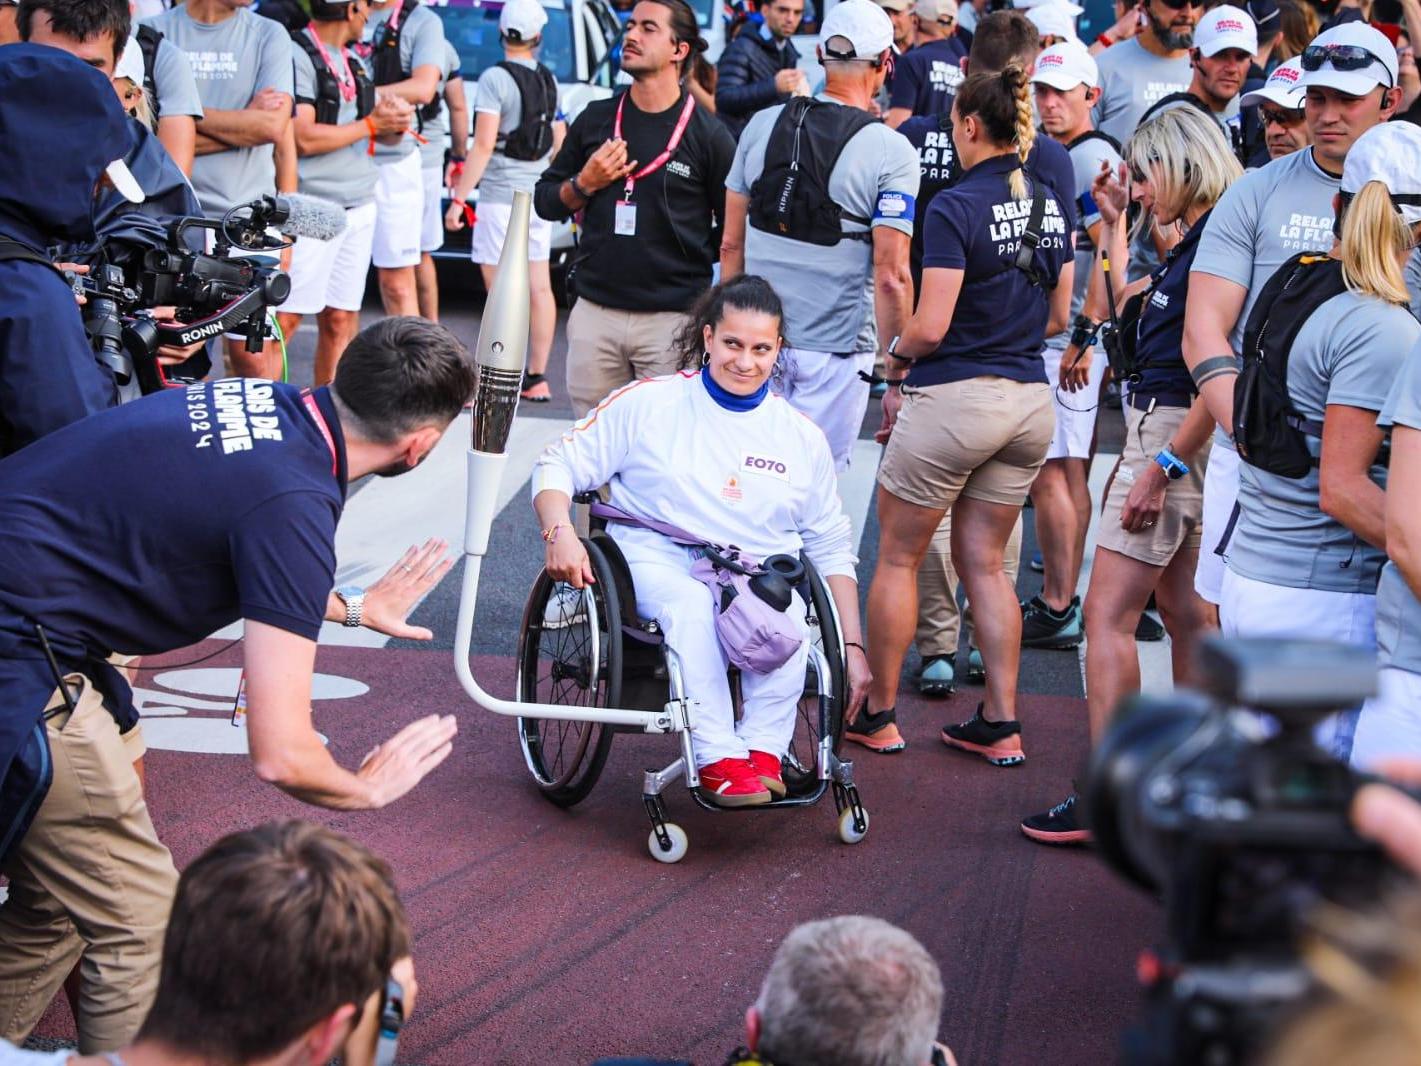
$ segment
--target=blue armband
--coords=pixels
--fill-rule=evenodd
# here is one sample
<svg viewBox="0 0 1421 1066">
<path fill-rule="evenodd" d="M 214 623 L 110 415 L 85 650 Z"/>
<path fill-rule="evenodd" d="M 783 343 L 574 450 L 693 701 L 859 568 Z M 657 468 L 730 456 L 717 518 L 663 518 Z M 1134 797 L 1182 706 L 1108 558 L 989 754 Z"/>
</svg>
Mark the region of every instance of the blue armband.
<svg viewBox="0 0 1421 1066">
<path fill-rule="evenodd" d="M 1162 448 L 1155 457 L 1155 461 L 1165 472 L 1169 480 L 1177 480 L 1187 475 L 1191 469 L 1167 448 Z"/>
</svg>

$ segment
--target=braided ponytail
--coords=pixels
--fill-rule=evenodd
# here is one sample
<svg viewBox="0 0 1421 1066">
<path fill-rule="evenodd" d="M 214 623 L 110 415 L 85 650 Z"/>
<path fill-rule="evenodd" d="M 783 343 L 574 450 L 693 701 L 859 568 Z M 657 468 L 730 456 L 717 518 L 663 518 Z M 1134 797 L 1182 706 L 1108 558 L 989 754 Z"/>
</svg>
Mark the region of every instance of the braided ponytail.
<svg viewBox="0 0 1421 1066">
<path fill-rule="evenodd" d="M 1008 66 L 1001 74 L 1003 84 L 1014 97 L 1016 106 L 1015 127 L 1015 140 L 1018 158 L 1024 168 L 1034 144 L 1036 133 L 1028 76 L 1023 68 L 1014 64 Z M 1019 168 L 1009 176 L 1009 187 L 1014 197 L 1024 199 L 1028 196 L 1024 170 Z"/>
</svg>

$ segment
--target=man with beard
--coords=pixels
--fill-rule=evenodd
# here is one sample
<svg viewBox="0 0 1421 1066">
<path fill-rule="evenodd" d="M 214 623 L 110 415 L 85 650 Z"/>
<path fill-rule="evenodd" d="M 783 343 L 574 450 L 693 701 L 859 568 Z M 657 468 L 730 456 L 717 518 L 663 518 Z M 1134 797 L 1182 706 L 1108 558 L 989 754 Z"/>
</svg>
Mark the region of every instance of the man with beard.
<svg viewBox="0 0 1421 1066">
<path fill-rule="evenodd" d="M 350 771 L 339 766 L 313 726 L 310 701 L 317 636 L 324 619 L 422 640 L 432 635 L 405 622 L 409 610 L 449 569 L 442 542 L 411 550 L 370 589 L 333 588 L 335 532 L 350 482 L 371 474 L 391 475 L 412 469 L 431 451 L 472 393 L 476 372 L 467 351 L 446 329 L 417 318 L 390 318 L 359 334 L 346 350 L 331 387 L 309 391 L 258 379 L 231 379 L 174 389 L 93 416 L 50 434 L 0 464 L 0 825 L 0 867 L 9 878 L 9 897 L 0 912 L 0 1038 L 23 1041 L 82 952 L 81 1052 L 111 1049 L 130 1041 L 151 1004 L 177 871 L 155 832 L 133 764 L 137 718 L 127 680 L 106 661 L 111 654 L 150 655 L 190 644 L 243 619 L 248 744 L 257 776 L 307 803 L 335 809 L 380 809 L 405 794 L 448 755 L 456 728 L 453 716 L 430 715 L 404 727 Z"/>
<path fill-rule="evenodd" d="M 1191 106 L 1220 123 L 1242 165 L 1246 163 L 1239 97 L 1258 47 L 1256 27 L 1248 13 L 1236 7 L 1223 4 L 1207 13 L 1196 28 L 1191 58 L 1194 73 L 1189 86 L 1185 91 L 1165 97 L 1147 111 L 1142 121 L 1161 111 L 1180 106 Z"/>
<path fill-rule="evenodd" d="M 1168 95 L 1186 90 L 1191 80 L 1190 50 L 1195 28 L 1203 12 L 1203 0 L 1150 0 L 1143 6 L 1149 22 L 1136 36 L 1113 45 L 1096 56 L 1102 93 L 1093 115 L 1095 128 L 1122 144 L 1126 142 L 1150 107 Z"/>
</svg>

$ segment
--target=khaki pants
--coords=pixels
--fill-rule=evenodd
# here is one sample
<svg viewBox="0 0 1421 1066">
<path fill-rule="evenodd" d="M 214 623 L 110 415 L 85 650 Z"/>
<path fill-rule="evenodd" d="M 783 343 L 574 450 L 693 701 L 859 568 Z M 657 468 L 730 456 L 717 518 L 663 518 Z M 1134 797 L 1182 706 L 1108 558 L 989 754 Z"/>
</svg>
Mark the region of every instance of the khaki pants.
<svg viewBox="0 0 1421 1066">
<path fill-rule="evenodd" d="M 17 1044 L 26 1038 L 82 954 L 78 1026 L 81 1054 L 117 1049 L 133 1039 L 156 993 L 163 938 L 178 876 L 168 850 L 158 841 L 132 762 L 141 751 L 138 727 L 123 737 L 100 695 L 81 674 L 71 674 L 66 679 L 77 694 L 75 711 L 62 710 L 46 723 L 53 764 L 53 783 L 28 832 L 6 865 L 10 894 L 0 910 L 0 1036 Z M 64 706 L 57 690 L 48 706 Z"/>
<path fill-rule="evenodd" d="M 570 313 L 567 324 L 567 386 L 575 418 L 580 419 L 611 392 L 637 379 L 669 374 L 678 369 L 679 356 L 672 350 L 672 339 L 686 316 L 678 312 L 633 312 L 605 307 L 580 297 Z"/>
<path fill-rule="evenodd" d="M 955 658 L 959 646 L 961 618 L 957 600 L 958 580 L 951 559 L 951 513 L 950 509 L 944 516 L 934 535 L 917 574 L 919 613 L 915 641 L 920 657 L 945 656 Z M 1004 552 L 1004 570 L 1014 584 L 1018 576 L 1022 534 L 1022 520 L 1019 516 Z"/>
</svg>

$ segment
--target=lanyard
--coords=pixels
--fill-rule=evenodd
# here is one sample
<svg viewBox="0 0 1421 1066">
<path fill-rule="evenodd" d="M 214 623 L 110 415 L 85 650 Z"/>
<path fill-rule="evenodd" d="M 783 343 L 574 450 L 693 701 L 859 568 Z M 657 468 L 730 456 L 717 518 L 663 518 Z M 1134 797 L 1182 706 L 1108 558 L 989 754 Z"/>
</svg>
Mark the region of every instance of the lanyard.
<svg viewBox="0 0 1421 1066">
<path fill-rule="evenodd" d="M 307 390 L 302 392 L 302 401 L 322 435 L 331 453 L 332 459 L 332 474 L 338 477 L 338 462 L 336 449 L 330 428 L 311 391 Z"/>
<path fill-rule="evenodd" d="M 343 71 L 337 69 L 324 44 L 317 35 L 312 26 L 308 24 L 306 31 L 315 45 L 327 68 L 337 81 L 341 99 L 346 102 L 352 102 L 356 97 L 356 87 L 355 78 L 343 49 L 338 49 L 337 53 L 340 57 Z"/>
<path fill-rule="evenodd" d="M 695 102 L 693 96 L 688 93 L 680 115 L 670 139 L 661 154 L 634 174 L 629 175 L 626 180 L 624 192 L 624 200 L 631 201 L 636 181 L 648 176 L 665 165 L 676 151 L 688 126 Z M 619 141 L 622 137 L 622 119 L 623 109 L 628 93 L 623 93 L 619 101 L 615 115 L 613 137 Z"/>
</svg>

